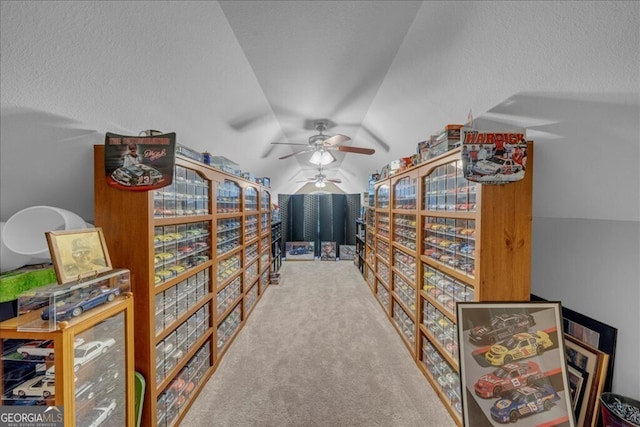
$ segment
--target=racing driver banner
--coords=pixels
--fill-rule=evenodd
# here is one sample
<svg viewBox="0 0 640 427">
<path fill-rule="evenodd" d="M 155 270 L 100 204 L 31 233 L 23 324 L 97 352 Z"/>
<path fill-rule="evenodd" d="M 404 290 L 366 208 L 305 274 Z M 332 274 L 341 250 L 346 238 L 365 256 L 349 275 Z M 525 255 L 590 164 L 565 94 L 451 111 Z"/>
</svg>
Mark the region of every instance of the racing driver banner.
<svg viewBox="0 0 640 427">
<path fill-rule="evenodd" d="M 105 171 L 108 185 L 124 190 L 137 191 L 148 191 L 171 185 L 173 181 L 175 158 L 175 149 L 176 133 L 161 134 L 157 131 L 144 131 L 149 135 L 139 136 L 124 136 L 106 132 L 105 143 Z"/>
<path fill-rule="evenodd" d="M 527 156 L 525 131 L 489 132 L 463 127 L 461 131 L 461 152 L 464 175 L 467 180 L 485 184 L 501 184 L 518 181 L 524 178 Z"/>
</svg>

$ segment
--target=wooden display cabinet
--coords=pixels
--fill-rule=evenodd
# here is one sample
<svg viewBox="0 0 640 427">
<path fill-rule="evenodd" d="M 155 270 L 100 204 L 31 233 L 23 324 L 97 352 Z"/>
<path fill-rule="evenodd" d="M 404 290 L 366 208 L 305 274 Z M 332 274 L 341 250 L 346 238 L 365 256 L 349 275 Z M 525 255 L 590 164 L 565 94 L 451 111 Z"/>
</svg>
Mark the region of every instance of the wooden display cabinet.
<svg viewBox="0 0 640 427">
<path fill-rule="evenodd" d="M 506 184 L 477 184 L 466 180 L 463 175 L 460 149 L 455 149 L 393 176 L 375 183 L 375 224 L 367 223 L 367 236 L 375 234 L 375 244 L 366 244 L 366 266 L 375 271 L 375 286 L 372 290 L 425 376 L 458 424 L 462 426 L 455 303 L 459 301 L 528 301 L 530 293 L 533 160 L 533 142 L 527 143 L 527 169 L 523 180 Z"/>
<path fill-rule="evenodd" d="M 104 172 L 104 146 L 98 144 L 94 149 L 95 193 L 95 223 L 102 228 L 115 265 L 127 266 L 134 276 L 132 290 L 136 298 L 135 314 L 136 332 L 136 370 L 143 374 L 147 382 L 141 425 L 167 427 L 178 425 L 227 350 L 268 284 L 271 241 L 269 193 L 260 185 L 177 154 L 173 184 L 148 192 L 119 190 L 107 184 Z"/>
<path fill-rule="evenodd" d="M 0 364 L 2 405 L 24 408 L 31 405 L 63 407 L 63 425 L 68 427 L 89 425 L 100 417 L 106 425 L 135 425 L 134 412 L 134 402 L 133 298 L 130 293 L 124 293 L 113 301 L 97 307 L 75 318 L 58 323 L 58 328 L 51 331 L 19 331 L 19 318 L 13 318 L 0 323 L 0 353 L 2 357 Z"/>
</svg>

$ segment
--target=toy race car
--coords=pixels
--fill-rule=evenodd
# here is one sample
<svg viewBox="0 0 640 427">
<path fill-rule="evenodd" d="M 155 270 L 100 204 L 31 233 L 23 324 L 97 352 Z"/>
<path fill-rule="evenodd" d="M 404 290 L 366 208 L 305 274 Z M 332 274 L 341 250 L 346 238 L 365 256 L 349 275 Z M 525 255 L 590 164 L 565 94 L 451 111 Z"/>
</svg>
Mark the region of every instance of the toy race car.
<svg viewBox="0 0 640 427">
<path fill-rule="evenodd" d="M 121 167 L 115 170 L 110 176 L 117 182 L 122 185 L 130 187 L 143 186 L 152 186 L 164 180 L 163 174 L 156 169 L 147 165 L 141 164 L 124 167 Z"/>
<path fill-rule="evenodd" d="M 513 313 L 515 314 L 504 314 L 493 317 L 489 325 L 483 325 L 475 327 L 469 332 L 469 341 L 474 344 L 493 344 L 514 334 L 520 332 L 526 332 L 528 328 L 535 325 L 534 318 L 528 314 Z"/>
</svg>

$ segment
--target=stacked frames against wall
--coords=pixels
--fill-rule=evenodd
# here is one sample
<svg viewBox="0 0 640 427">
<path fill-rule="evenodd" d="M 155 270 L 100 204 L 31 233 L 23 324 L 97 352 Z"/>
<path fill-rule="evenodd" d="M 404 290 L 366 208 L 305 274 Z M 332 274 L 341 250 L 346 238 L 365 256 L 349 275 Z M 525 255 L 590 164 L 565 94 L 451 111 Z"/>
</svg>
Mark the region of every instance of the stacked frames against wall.
<svg viewBox="0 0 640 427">
<path fill-rule="evenodd" d="M 284 195 L 280 194 L 277 199 L 280 210 L 282 223 L 282 232 L 281 249 L 284 254 L 287 241 L 298 241 L 315 242 L 316 256 L 320 256 L 320 241 L 333 241 L 337 243 L 337 249 L 339 254 L 339 244 L 355 245 L 355 222 L 360 214 L 360 194 L 332 194 L 328 195 L 324 194 Z"/>
</svg>

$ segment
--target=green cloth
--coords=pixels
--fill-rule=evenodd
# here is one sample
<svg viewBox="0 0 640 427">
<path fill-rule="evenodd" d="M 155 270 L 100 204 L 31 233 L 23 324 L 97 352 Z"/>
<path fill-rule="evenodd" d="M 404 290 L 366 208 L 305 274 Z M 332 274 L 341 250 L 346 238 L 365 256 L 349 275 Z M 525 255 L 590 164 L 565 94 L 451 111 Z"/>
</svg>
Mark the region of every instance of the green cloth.
<svg viewBox="0 0 640 427">
<path fill-rule="evenodd" d="M 6 273 L 0 276 L 0 303 L 16 300 L 20 294 L 29 290 L 40 287 L 52 284 L 57 282 L 57 280 L 54 268 L 45 268 L 41 269 L 28 271 L 15 271 Z"/>
</svg>

